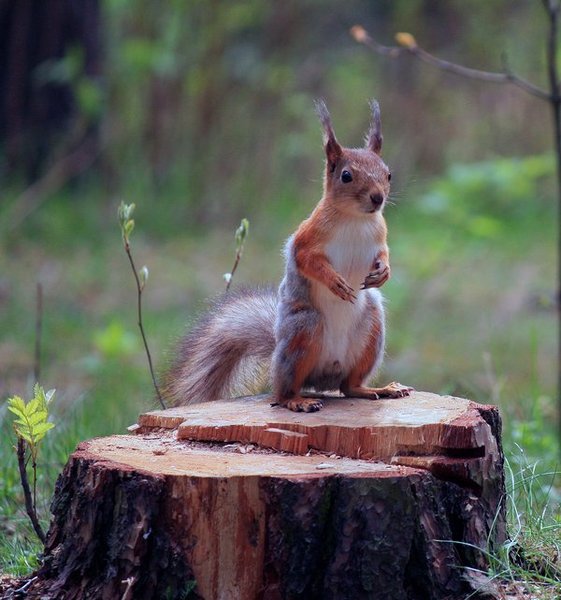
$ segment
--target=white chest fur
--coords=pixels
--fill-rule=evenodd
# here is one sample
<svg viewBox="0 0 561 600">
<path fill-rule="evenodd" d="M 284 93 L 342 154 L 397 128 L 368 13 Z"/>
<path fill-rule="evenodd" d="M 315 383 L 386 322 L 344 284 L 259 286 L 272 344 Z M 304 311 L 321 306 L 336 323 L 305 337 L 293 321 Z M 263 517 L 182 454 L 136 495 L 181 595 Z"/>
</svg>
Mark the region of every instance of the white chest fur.
<svg viewBox="0 0 561 600">
<path fill-rule="evenodd" d="M 323 316 L 322 346 L 320 359 L 317 366 L 319 370 L 329 370 L 335 361 L 339 362 L 343 371 L 347 371 L 361 356 L 369 334 L 368 319 L 366 312 L 373 302 L 383 311 L 381 293 L 376 289 L 361 291 L 360 286 L 366 276 L 372 269 L 373 262 L 381 249 L 381 245 L 376 244 L 376 222 L 368 220 L 360 223 L 344 224 L 335 229 L 331 238 L 324 250 L 332 266 L 356 292 L 357 300 L 353 303 L 341 300 L 322 284 L 313 281 L 312 288 L 312 300 Z"/>
<path fill-rule="evenodd" d="M 335 228 L 332 237 L 325 247 L 325 252 L 334 269 L 356 290 L 364 280 L 365 276 L 371 271 L 374 260 L 381 248 L 375 243 L 376 235 L 376 220 L 365 220 L 361 222 L 344 223 Z"/>
</svg>

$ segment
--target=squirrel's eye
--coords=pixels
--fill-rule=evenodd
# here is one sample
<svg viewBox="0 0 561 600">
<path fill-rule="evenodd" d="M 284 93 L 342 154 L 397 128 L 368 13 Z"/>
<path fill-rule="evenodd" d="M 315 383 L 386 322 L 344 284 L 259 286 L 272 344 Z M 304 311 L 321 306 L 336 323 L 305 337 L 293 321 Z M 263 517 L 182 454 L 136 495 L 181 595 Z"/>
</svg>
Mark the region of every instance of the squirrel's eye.
<svg viewBox="0 0 561 600">
<path fill-rule="evenodd" d="M 347 170 L 343 170 L 343 171 L 341 175 L 341 181 L 344 183 L 348 183 L 352 181 L 352 174 Z"/>
<path fill-rule="evenodd" d="M 388 172 L 387 180 L 390 181 L 392 176 L 391 173 L 392 172 Z"/>
</svg>

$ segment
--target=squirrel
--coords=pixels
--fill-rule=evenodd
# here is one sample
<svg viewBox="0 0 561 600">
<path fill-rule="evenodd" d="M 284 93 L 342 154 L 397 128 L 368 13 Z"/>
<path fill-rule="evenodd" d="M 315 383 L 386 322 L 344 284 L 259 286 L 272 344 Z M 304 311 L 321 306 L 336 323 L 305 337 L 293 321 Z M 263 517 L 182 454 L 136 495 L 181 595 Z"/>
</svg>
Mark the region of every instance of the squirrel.
<svg viewBox="0 0 561 600">
<path fill-rule="evenodd" d="M 372 114 L 363 149 L 341 147 L 336 138 L 328 109 L 323 101 L 316 101 L 316 110 L 322 125 L 326 162 L 322 197 L 310 216 L 302 222 L 285 246 L 285 273 L 278 290 L 267 288 L 244 289 L 228 293 L 216 302 L 180 344 L 178 355 L 165 380 L 164 395 L 176 405 L 219 399 L 239 393 L 257 371 L 256 366 L 269 365 L 274 403 L 294 411 L 313 412 L 322 409 L 325 390 L 339 390 L 344 396 L 373 399 L 407 397 L 413 389 L 395 382 L 376 388 L 366 387 L 364 383 L 382 364 L 385 341 L 385 317 L 380 287 L 390 278 L 389 250 L 383 210 L 389 196 L 391 173 L 381 157 L 382 141 L 380 107 L 374 99 L 370 104 Z"/>
</svg>

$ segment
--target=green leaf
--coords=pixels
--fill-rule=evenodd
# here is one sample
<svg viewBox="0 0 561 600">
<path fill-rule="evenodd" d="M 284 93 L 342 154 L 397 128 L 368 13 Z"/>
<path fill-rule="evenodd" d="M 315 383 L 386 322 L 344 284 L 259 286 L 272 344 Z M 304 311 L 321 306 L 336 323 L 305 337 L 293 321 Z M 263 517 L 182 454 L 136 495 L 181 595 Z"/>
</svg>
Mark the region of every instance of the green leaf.
<svg viewBox="0 0 561 600">
<path fill-rule="evenodd" d="M 22 419 L 25 418 L 25 414 L 18 408 L 12 406 L 8 406 L 8 410 L 10 411 L 17 416 Z"/>
<path fill-rule="evenodd" d="M 25 414 L 26 414 L 28 418 L 30 416 L 39 410 L 40 410 L 41 406 L 41 398 L 36 397 L 31 400 L 30 400 L 26 406 L 25 410 Z"/>
<path fill-rule="evenodd" d="M 32 432 L 36 431 L 35 430 L 35 426 L 47 420 L 48 414 L 46 410 L 40 410 L 29 416 L 28 422 Z"/>
<path fill-rule="evenodd" d="M 237 229 L 235 233 L 235 238 L 238 251 L 243 245 L 248 234 L 249 222 L 246 217 L 241 220 L 240 226 Z"/>
<path fill-rule="evenodd" d="M 45 433 L 55 427 L 55 424 L 50 422 L 43 422 L 36 425 L 33 430 L 34 436 L 39 436 L 43 437 Z"/>
<path fill-rule="evenodd" d="M 27 442 L 34 461 L 36 460 L 37 454 L 37 444 L 54 425 L 48 422 L 48 410 L 47 405 L 53 398 L 55 390 L 50 390 L 47 394 L 37 382 L 33 388 L 34 396 L 27 404 L 23 399 L 17 396 L 8 399 L 8 408 L 16 417 L 14 420 L 13 425 L 17 436 Z"/>
<path fill-rule="evenodd" d="M 15 396 L 13 397 L 8 399 L 8 406 L 16 410 L 19 410 L 22 414 L 25 410 L 25 404 L 24 400 L 20 397 L 19 396 Z"/>
<path fill-rule="evenodd" d="M 121 202 L 118 208 L 118 217 L 121 228 L 125 234 L 125 228 L 127 224 L 130 220 L 135 208 L 135 204 L 133 203 L 128 205 L 121 201 Z"/>
<path fill-rule="evenodd" d="M 34 389 L 34 397 L 39 403 L 39 408 L 42 410 L 47 410 L 47 401 L 45 393 L 43 387 L 38 384 L 35 384 Z"/>
<path fill-rule="evenodd" d="M 126 221 L 124 228 L 125 236 L 128 238 L 132 232 L 134 228 L 135 223 L 134 220 L 130 219 L 131 220 Z"/>
</svg>

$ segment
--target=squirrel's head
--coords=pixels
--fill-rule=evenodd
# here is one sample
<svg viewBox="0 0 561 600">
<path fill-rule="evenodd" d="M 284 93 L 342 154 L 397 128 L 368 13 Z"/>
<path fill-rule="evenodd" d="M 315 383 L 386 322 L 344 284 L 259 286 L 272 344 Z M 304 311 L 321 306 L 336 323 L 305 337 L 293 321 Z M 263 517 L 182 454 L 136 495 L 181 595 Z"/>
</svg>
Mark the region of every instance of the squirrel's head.
<svg viewBox="0 0 561 600">
<path fill-rule="evenodd" d="M 365 147 L 358 149 L 342 147 L 336 139 L 330 116 L 324 101 L 319 99 L 316 103 L 316 109 L 324 131 L 324 145 L 326 156 L 326 169 L 324 181 L 324 197 L 342 211 L 356 215 L 374 213 L 382 210 L 389 195 L 391 174 L 381 157 L 382 140 L 380 110 L 378 102 L 374 100 L 370 103 L 372 114 L 370 126 L 365 137 Z"/>
</svg>

